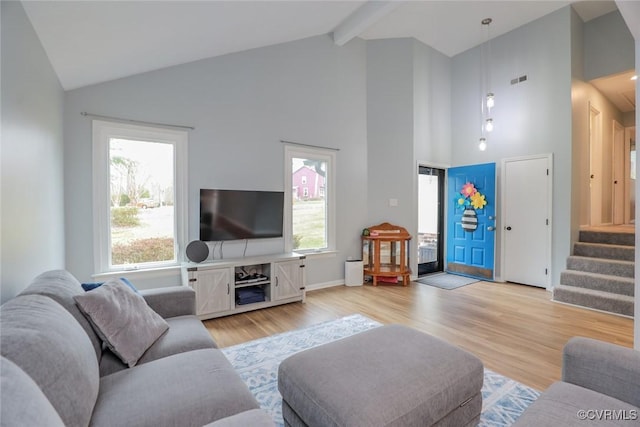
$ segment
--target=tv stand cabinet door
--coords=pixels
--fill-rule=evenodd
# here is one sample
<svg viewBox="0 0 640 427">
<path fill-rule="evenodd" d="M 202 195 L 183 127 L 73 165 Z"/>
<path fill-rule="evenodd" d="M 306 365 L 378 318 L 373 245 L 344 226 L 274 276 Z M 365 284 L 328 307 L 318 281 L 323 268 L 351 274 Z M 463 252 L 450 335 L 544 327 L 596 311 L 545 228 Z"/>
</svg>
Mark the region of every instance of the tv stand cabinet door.
<svg viewBox="0 0 640 427">
<path fill-rule="evenodd" d="M 227 268 L 219 269 L 207 269 L 199 270 L 194 273 L 196 279 L 193 283 L 193 287 L 196 293 L 196 315 L 207 315 L 230 310 L 232 307 L 231 303 L 233 298 L 232 293 L 233 289 L 231 281 L 231 270 Z"/>
<path fill-rule="evenodd" d="M 298 259 L 294 259 L 296 260 L 273 262 L 275 275 L 272 281 L 272 288 L 275 294 L 274 300 L 282 300 L 290 298 L 304 297 L 304 260 Z"/>
</svg>

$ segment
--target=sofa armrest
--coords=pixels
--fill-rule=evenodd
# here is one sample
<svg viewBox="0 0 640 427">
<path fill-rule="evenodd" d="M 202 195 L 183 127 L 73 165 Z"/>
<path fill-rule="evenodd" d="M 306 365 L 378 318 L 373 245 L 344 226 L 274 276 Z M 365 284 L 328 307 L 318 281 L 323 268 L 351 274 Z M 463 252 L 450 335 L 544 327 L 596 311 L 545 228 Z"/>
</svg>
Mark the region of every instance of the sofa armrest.
<svg viewBox="0 0 640 427">
<path fill-rule="evenodd" d="M 174 286 L 170 287 L 145 290 L 141 290 L 140 293 L 144 298 L 149 306 L 163 318 L 167 318 L 185 315 L 195 315 L 195 291 L 189 287 L 183 286 Z"/>
<path fill-rule="evenodd" d="M 562 380 L 618 399 L 640 408 L 640 352 L 632 349 L 588 338 L 574 337 L 565 345 L 563 353 L 563 365 Z"/>
</svg>

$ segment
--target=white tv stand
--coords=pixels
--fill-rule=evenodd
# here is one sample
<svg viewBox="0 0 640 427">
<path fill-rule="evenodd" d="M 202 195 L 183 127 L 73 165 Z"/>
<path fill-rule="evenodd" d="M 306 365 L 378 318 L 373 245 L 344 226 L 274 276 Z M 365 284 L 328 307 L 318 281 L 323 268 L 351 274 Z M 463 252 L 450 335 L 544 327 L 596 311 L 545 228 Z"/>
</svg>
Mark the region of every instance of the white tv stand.
<svg viewBox="0 0 640 427">
<path fill-rule="evenodd" d="M 200 263 L 185 263 L 182 267 L 182 277 L 183 285 L 193 288 L 196 293 L 196 314 L 201 320 L 224 316 L 304 300 L 306 283 L 305 264 L 305 255 L 290 253 L 217 260 Z M 263 300 L 248 302 L 239 298 L 245 290 L 257 295 L 258 300 L 264 294 Z"/>
</svg>

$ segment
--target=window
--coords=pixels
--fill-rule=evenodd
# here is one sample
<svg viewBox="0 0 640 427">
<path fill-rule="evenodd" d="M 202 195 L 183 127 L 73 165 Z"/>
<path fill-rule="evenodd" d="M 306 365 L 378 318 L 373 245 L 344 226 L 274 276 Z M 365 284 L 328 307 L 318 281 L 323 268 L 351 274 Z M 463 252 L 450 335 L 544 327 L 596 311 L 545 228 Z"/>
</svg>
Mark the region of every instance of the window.
<svg viewBox="0 0 640 427">
<path fill-rule="evenodd" d="M 287 188 L 285 202 L 285 243 L 286 249 L 300 252 L 315 252 L 335 250 L 335 152 L 331 150 L 285 145 L 285 181 Z"/>
<path fill-rule="evenodd" d="M 103 273 L 135 269 L 149 269 L 179 265 L 178 254 L 186 236 L 186 173 L 187 131 L 176 130 L 93 120 L 94 182 L 94 253 L 96 272 Z"/>
</svg>

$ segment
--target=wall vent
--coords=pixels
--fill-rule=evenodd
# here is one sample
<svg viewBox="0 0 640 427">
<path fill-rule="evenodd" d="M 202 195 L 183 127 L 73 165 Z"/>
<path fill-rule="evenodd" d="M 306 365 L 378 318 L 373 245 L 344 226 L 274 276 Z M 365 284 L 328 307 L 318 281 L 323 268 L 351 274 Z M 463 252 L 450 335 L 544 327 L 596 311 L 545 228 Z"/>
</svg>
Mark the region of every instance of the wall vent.
<svg viewBox="0 0 640 427">
<path fill-rule="evenodd" d="M 511 85 L 513 85 L 527 81 L 527 75 L 524 75 L 511 79 Z"/>
</svg>

